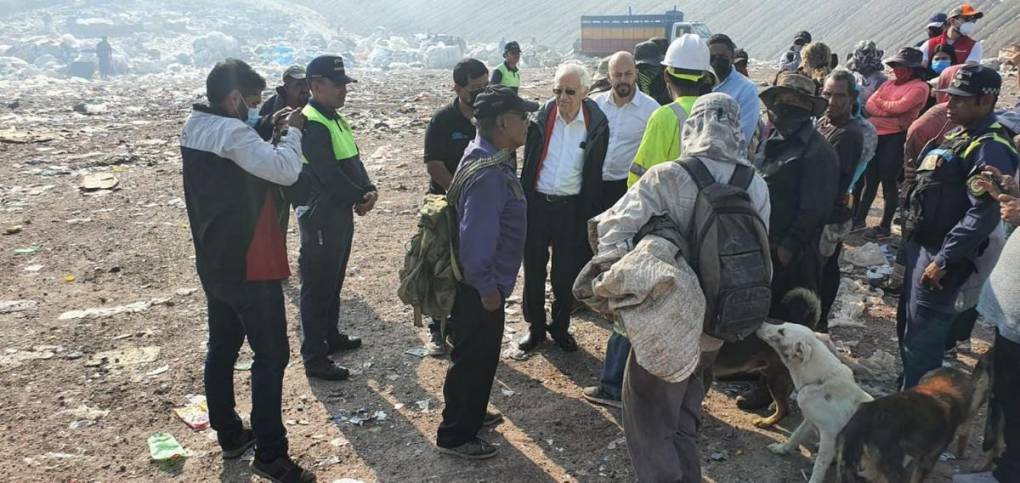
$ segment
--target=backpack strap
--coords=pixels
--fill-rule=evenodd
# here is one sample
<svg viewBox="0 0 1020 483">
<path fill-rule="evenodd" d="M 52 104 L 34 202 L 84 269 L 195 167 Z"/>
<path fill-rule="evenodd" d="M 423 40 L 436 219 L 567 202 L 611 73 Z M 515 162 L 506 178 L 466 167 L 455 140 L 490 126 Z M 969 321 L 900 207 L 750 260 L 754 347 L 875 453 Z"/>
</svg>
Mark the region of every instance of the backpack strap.
<svg viewBox="0 0 1020 483">
<path fill-rule="evenodd" d="M 454 178 L 446 195 L 449 211 L 451 218 L 449 225 L 450 233 L 448 237 L 449 243 L 450 261 L 455 280 L 462 281 L 463 275 L 457 262 L 455 241 L 457 237 L 457 219 L 456 204 L 465 185 L 475 174 L 484 169 L 505 163 L 510 157 L 509 151 L 501 150 L 492 156 L 479 159 L 456 171 Z"/>
<path fill-rule="evenodd" d="M 709 186 L 716 184 L 715 178 L 699 158 L 695 157 L 691 158 L 682 159 L 679 163 L 687 172 L 695 182 L 698 187 L 699 191 L 704 189 Z"/>
<path fill-rule="evenodd" d="M 747 192 L 754 177 L 754 170 L 752 167 L 745 165 L 737 165 L 733 173 L 729 182 L 730 185 L 741 189 Z"/>
</svg>

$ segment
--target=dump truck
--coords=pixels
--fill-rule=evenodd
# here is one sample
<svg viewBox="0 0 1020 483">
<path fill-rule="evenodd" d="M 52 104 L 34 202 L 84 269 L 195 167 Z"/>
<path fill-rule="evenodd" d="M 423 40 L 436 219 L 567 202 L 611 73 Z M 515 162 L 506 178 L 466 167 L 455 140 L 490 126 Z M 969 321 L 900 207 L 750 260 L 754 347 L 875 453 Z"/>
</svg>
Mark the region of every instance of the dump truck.
<svg viewBox="0 0 1020 483">
<path fill-rule="evenodd" d="M 574 47 L 576 52 L 597 57 L 603 57 L 622 50 L 633 52 L 635 44 L 655 37 L 663 37 L 671 41 L 683 34 L 694 33 L 706 39 L 712 34 L 704 22 L 684 22 L 684 13 L 675 8 L 660 15 L 587 15 L 581 17 L 581 35 Z"/>
</svg>

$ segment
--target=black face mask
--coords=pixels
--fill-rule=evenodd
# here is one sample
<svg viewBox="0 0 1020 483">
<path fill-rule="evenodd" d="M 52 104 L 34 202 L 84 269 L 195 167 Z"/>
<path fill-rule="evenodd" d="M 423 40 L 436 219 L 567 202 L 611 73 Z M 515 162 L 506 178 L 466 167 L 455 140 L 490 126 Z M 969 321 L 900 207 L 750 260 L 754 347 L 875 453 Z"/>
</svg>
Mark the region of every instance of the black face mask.
<svg viewBox="0 0 1020 483">
<path fill-rule="evenodd" d="M 726 77 L 732 72 L 732 62 L 729 58 L 720 56 L 711 56 L 710 63 L 717 76 L 721 79 Z"/>
<path fill-rule="evenodd" d="M 788 138 L 798 132 L 805 124 L 810 123 L 812 117 L 810 112 L 802 108 L 786 105 L 779 105 L 769 111 L 769 116 L 778 131 L 782 134 L 784 138 Z"/>
</svg>

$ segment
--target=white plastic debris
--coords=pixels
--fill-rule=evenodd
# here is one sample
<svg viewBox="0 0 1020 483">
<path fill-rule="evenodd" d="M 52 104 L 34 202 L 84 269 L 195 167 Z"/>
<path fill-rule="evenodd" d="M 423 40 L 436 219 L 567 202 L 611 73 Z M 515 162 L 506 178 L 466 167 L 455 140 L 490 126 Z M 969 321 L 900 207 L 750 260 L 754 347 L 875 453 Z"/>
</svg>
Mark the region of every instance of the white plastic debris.
<svg viewBox="0 0 1020 483">
<path fill-rule="evenodd" d="M 58 318 L 60 320 L 105 318 L 125 313 L 136 313 L 143 312 L 151 308 L 152 306 L 165 304 L 170 300 L 167 298 L 158 298 L 147 301 L 140 301 L 125 305 L 110 307 L 92 308 L 68 311 L 61 314 Z"/>
<path fill-rule="evenodd" d="M 843 250 L 842 260 L 853 265 L 866 268 L 874 266 L 887 264 L 888 262 L 881 246 L 874 242 L 870 242 L 857 248 L 848 246 Z"/>
</svg>

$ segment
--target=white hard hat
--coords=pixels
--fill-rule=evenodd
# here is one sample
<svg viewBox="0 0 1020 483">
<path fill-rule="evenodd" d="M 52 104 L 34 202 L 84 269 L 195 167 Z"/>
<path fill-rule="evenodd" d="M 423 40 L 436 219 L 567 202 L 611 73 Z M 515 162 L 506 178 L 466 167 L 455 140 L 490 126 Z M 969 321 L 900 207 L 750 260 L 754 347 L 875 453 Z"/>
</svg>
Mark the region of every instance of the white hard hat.
<svg viewBox="0 0 1020 483">
<path fill-rule="evenodd" d="M 693 34 L 684 34 L 673 41 L 669 46 L 666 52 L 662 65 L 679 69 L 695 71 L 704 71 L 708 73 L 714 73 L 710 63 L 710 52 L 706 43 L 700 36 Z"/>
</svg>

